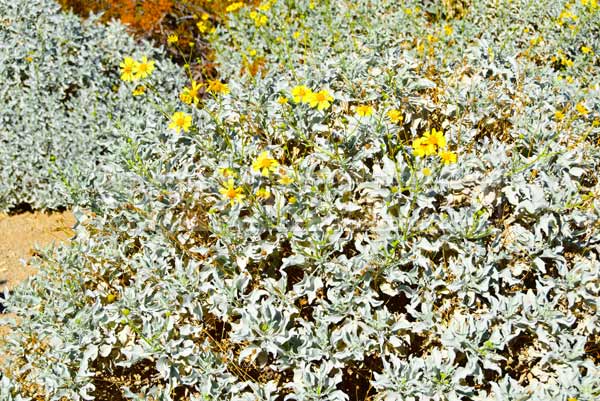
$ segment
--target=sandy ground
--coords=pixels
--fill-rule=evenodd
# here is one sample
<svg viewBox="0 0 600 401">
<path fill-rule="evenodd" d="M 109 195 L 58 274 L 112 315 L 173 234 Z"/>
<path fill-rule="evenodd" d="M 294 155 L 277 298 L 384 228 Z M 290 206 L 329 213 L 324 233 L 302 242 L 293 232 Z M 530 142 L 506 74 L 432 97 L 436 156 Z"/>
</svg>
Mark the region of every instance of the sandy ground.
<svg viewBox="0 0 600 401">
<path fill-rule="evenodd" d="M 71 228 L 75 223 L 74 216 L 69 212 L 47 214 L 37 212 L 20 214 L 12 216 L 0 215 L 0 292 L 7 286 L 9 290 L 21 281 L 36 273 L 33 268 L 24 263 L 32 256 L 36 247 L 42 248 L 68 239 L 74 235 Z"/>
<path fill-rule="evenodd" d="M 45 214 L 40 212 L 25 213 L 12 216 L 0 215 L 0 293 L 4 292 L 5 287 L 9 290 L 36 272 L 34 268 L 28 265 L 27 262 L 33 254 L 36 248 L 44 248 L 52 244 L 67 240 L 73 236 L 72 228 L 75 223 L 75 218 L 71 212 Z M 0 326 L 0 342 L 7 332 L 6 327 Z"/>
</svg>

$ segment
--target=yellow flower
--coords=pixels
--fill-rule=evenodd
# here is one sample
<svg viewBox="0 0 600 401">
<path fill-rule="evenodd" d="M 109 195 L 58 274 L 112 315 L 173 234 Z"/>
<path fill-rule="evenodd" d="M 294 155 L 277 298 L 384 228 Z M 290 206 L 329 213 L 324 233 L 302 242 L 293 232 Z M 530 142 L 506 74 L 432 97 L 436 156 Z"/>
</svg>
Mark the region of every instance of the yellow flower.
<svg viewBox="0 0 600 401">
<path fill-rule="evenodd" d="M 535 46 L 539 44 L 543 41 L 543 37 L 541 36 L 540 36 L 530 39 L 530 44 L 531 46 Z"/>
<path fill-rule="evenodd" d="M 192 79 L 191 83 L 191 87 L 185 87 L 180 95 L 180 98 L 184 103 L 189 104 L 193 103 L 196 107 L 199 102 L 199 90 L 203 85 L 202 83 L 198 83 Z"/>
<path fill-rule="evenodd" d="M 446 144 L 446 140 L 443 131 L 438 131 L 434 128 L 430 131 L 425 132 L 424 136 L 423 137 L 425 142 L 432 145 L 436 146 L 440 148 L 445 148 Z"/>
<path fill-rule="evenodd" d="M 561 64 L 568 67 L 572 67 L 574 64 L 574 62 L 568 58 L 563 56 L 561 56 Z"/>
<path fill-rule="evenodd" d="M 412 146 L 414 155 L 420 157 L 428 156 L 436 153 L 435 145 L 429 143 L 422 137 L 413 140 Z"/>
<path fill-rule="evenodd" d="M 266 15 L 261 15 L 254 20 L 256 28 L 257 27 L 261 27 L 267 24 L 268 19 Z"/>
<path fill-rule="evenodd" d="M 260 11 L 267 11 L 271 8 L 272 4 L 270 2 L 266 2 L 258 7 Z"/>
<path fill-rule="evenodd" d="M 168 44 L 172 44 L 177 43 L 179 39 L 177 34 L 172 34 L 168 36 L 167 40 Z"/>
<path fill-rule="evenodd" d="M 229 177 L 236 177 L 236 173 L 230 168 L 226 167 L 222 167 L 218 169 L 218 170 L 221 175 L 226 178 Z"/>
<path fill-rule="evenodd" d="M 291 92 L 294 102 L 297 103 L 301 102 L 306 103 L 308 102 L 312 93 L 312 92 L 307 86 L 303 85 L 299 85 L 299 86 L 294 87 Z"/>
<path fill-rule="evenodd" d="M 554 114 L 554 118 L 556 121 L 560 121 L 564 119 L 565 118 L 565 114 L 561 111 L 557 110 Z"/>
<path fill-rule="evenodd" d="M 229 13 L 236 11 L 244 6 L 243 2 L 235 2 L 226 7 L 225 11 Z"/>
<path fill-rule="evenodd" d="M 252 167 L 254 171 L 260 171 L 262 176 L 267 176 L 268 178 L 270 172 L 275 171 L 279 164 L 275 159 L 271 158 L 267 151 L 263 151 L 257 158 L 253 163 Z"/>
<path fill-rule="evenodd" d="M 209 14 L 207 13 L 203 13 L 201 17 L 202 20 L 205 21 L 209 19 Z"/>
<path fill-rule="evenodd" d="M 580 102 L 576 104 L 575 108 L 578 113 L 582 116 L 586 116 L 589 112 L 589 111 L 582 102 Z"/>
<path fill-rule="evenodd" d="M 587 46 L 583 46 L 582 45 L 581 50 L 584 54 L 593 54 L 592 48 Z"/>
<path fill-rule="evenodd" d="M 297 198 L 294 196 L 292 196 L 288 198 L 288 202 L 291 204 L 295 204 L 297 202 Z"/>
<path fill-rule="evenodd" d="M 219 191 L 223 195 L 229 200 L 232 206 L 236 201 L 240 203 L 242 202 L 240 201 L 246 197 L 242 193 L 243 189 L 240 187 L 235 188 L 234 181 L 231 177 L 227 182 Z"/>
<path fill-rule="evenodd" d="M 196 25 L 198 29 L 201 33 L 205 33 L 208 29 L 209 28 L 209 24 L 205 21 L 200 21 L 196 23 Z"/>
<path fill-rule="evenodd" d="M 277 100 L 278 103 L 282 105 L 288 103 L 288 98 L 283 96 L 280 96 Z"/>
<path fill-rule="evenodd" d="M 134 71 L 137 67 L 137 61 L 130 57 L 126 57 L 120 65 L 121 71 L 121 79 L 124 81 L 132 81 L 138 78 L 135 75 Z"/>
<path fill-rule="evenodd" d="M 297 31 L 293 33 L 292 36 L 295 40 L 298 40 L 301 34 L 299 34 L 301 33 Z"/>
<path fill-rule="evenodd" d="M 137 63 L 133 70 L 135 75 L 135 79 L 143 79 L 148 77 L 153 71 L 155 67 L 154 66 L 154 61 L 148 61 L 147 56 L 143 56 L 141 62 Z"/>
<path fill-rule="evenodd" d="M 266 200 L 270 198 L 271 194 L 271 193 L 268 187 L 260 187 L 256 192 L 256 196 L 259 198 Z"/>
<path fill-rule="evenodd" d="M 431 169 L 427 167 L 424 167 L 422 170 L 422 174 L 425 176 L 430 176 L 432 173 Z"/>
<path fill-rule="evenodd" d="M 457 156 L 454 152 L 442 150 L 440 150 L 439 155 L 444 164 L 448 164 L 455 163 L 457 160 Z"/>
<path fill-rule="evenodd" d="M 175 112 L 171 118 L 171 122 L 168 127 L 177 131 L 183 130 L 184 132 L 188 132 L 191 125 L 192 120 L 191 116 L 183 112 Z"/>
<path fill-rule="evenodd" d="M 444 28 L 443 28 L 446 35 L 449 36 L 453 33 L 453 27 L 450 25 L 445 25 Z"/>
<path fill-rule="evenodd" d="M 225 95 L 230 93 L 230 90 L 227 84 L 222 83 L 218 80 L 208 80 L 208 84 L 207 89 L 208 92 L 213 94 L 217 94 L 217 93 Z"/>
<path fill-rule="evenodd" d="M 372 115 L 374 110 L 372 106 L 368 105 L 359 105 L 361 106 L 357 106 L 355 110 L 357 115 L 363 117 L 367 117 Z"/>
<path fill-rule="evenodd" d="M 328 108 L 330 106 L 334 99 L 327 90 L 324 89 L 320 91 L 313 93 L 309 95 L 308 100 L 310 107 L 317 107 L 317 109 L 321 111 Z"/>
<path fill-rule="evenodd" d="M 401 111 L 396 109 L 392 109 L 387 112 L 387 115 L 389 119 L 392 123 L 399 123 L 403 121 L 403 117 Z"/>
<path fill-rule="evenodd" d="M 146 87 L 142 85 L 138 85 L 132 92 L 133 96 L 139 96 L 144 94 L 146 89 Z"/>
<path fill-rule="evenodd" d="M 284 185 L 288 185 L 294 182 L 293 178 L 287 175 L 282 175 L 279 180 L 279 184 Z"/>
</svg>

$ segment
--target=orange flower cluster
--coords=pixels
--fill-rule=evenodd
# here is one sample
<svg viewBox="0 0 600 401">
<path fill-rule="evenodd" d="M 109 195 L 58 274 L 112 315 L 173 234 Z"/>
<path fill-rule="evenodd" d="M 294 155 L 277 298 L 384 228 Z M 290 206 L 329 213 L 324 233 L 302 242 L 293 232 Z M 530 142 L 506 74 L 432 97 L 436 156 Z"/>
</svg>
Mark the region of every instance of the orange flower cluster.
<svg viewBox="0 0 600 401">
<path fill-rule="evenodd" d="M 125 24 L 129 25 L 134 31 L 146 33 L 150 31 L 154 31 L 160 24 L 165 15 L 170 12 L 174 5 L 174 0 L 146 0 L 142 1 L 130 0 L 98 0 L 94 1 L 76 0 L 60 0 L 59 2 L 65 9 L 70 9 L 79 14 L 86 15 L 91 11 L 96 12 L 105 11 L 102 18 L 104 22 L 113 19 L 119 19 Z"/>
<path fill-rule="evenodd" d="M 245 0 L 241 1 L 231 0 L 188 0 L 184 1 L 174 0 L 58 0 L 63 9 L 72 11 L 83 17 L 87 17 L 90 12 L 96 13 L 103 12 L 102 21 L 107 23 L 112 19 L 118 19 L 128 25 L 133 34 L 164 44 L 173 57 L 173 61 L 182 65 L 187 63 L 186 58 L 193 60 L 198 60 L 198 64 L 191 66 L 196 79 L 217 77 L 212 50 L 202 41 L 196 40 L 204 35 L 208 35 L 212 28 L 228 18 L 227 8 L 235 3 L 242 3 L 256 7 L 260 4 L 261 0 Z M 247 69 L 253 75 L 262 70 L 264 61 L 260 58 L 248 62 Z M 175 46 L 173 40 L 177 36 L 179 46 Z"/>
</svg>

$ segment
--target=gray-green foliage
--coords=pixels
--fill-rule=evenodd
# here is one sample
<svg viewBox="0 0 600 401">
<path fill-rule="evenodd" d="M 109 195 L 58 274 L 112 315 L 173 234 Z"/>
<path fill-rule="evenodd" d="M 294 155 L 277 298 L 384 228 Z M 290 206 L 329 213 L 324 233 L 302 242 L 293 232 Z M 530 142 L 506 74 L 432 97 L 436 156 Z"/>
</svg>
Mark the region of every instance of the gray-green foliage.
<svg viewBox="0 0 600 401">
<path fill-rule="evenodd" d="M 600 332 L 598 317 L 600 185 L 595 173 L 600 166 L 598 143 L 598 58 L 578 52 L 584 44 L 598 51 L 599 12 L 577 2 L 569 9 L 580 16 L 577 31 L 555 23 L 565 5 L 558 1 L 512 1 L 513 11 L 480 1 L 462 21 L 428 22 L 438 11 L 434 1 L 428 17 L 415 11 L 416 2 L 399 9 L 393 1 L 316 2 L 278 0 L 268 12 L 268 25 L 258 28 L 243 8 L 216 39 L 221 67 L 232 94 L 207 97 L 200 108 L 177 107 L 193 115 L 194 125 L 188 134 L 167 130 L 153 136 L 131 133 L 140 167 L 123 174 L 133 184 L 104 195 L 103 215 L 91 219 L 82 214 L 75 242 L 40 260 L 41 272 L 9 298 L 8 308 L 22 317 L 5 349 L 15 373 L 1 383 L 4 399 L 13 400 L 33 383 L 47 399 L 90 399 L 99 386 L 118 369 L 134 371 L 148 366 L 150 382 L 130 383 L 123 394 L 133 400 L 356 400 L 368 394 L 373 400 L 596 400 L 600 395 L 600 371 L 597 356 L 589 352 Z M 410 141 L 430 128 L 444 129 L 449 148 L 458 154 L 457 163 L 444 165 L 437 156 L 415 157 Z M 303 83 L 314 90 L 328 88 L 337 100 L 323 112 L 291 100 L 290 89 Z M 267 60 L 264 77 L 238 74 L 251 48 Z M 265 150 L 281 163 L 268 177 L 254 171 L 251 164 Z M 232 204 L 220 191 L 230 178 L 246 197 Z M 356 117 L 352 108 L 367 102 L 376 107 L 373 117 Z M 403 111 L 403 124 L 392 124 L 384 113 L 393 107 Z M 570 68 L 550 60 L 560 50 L 576 62 Z M 270 199 L 257 198 L 258 189 L 269 187 Z M 530 47 L 530 37 L 544 36 L 539 47 Z M 443 35 L 443 24 L 451 25 L 454 33 Z M 525 40 L 509 40 L 525 29 Z M 555 21 L 552 25 L 539 16 L 548 14 Z M 580 101 L 589 113 L 575 111 Z M 283 96 L 290 98 L 288 105 L 276 101 Z"/>
<path fill-rule="evenodd" d="M 124 56 L 160 58 L 162 53 L 147 44 L 136 44 L 121 24 L 99 25 L 95 17 L 82 23 L 77 15 L 61 13 L 59 5 L 51 1 L 37 1 L 27 2 L 1 1 L 0 9 L 0 211 L 5 211 L 21 204 L 28 204 L 35 209 L 52 209 L 73 205 L 90 205 L 98 194 L 99 189 L 116 183 L 121 175 L 113 164 L 119 162 L 126 138 L 131 130 L 145 130 L 148 135 L 155 135 L 163 126 L 165 121 L 160 112 L 148 102 L 131 96 L 131 87 L 120 83 L 118 66 Z M 158 91 L 149 95 L 156 100 L 180 86 L 183 75 L 169 60 L 158 61 L 158 67 L 151 81 Z"/>
</svg>

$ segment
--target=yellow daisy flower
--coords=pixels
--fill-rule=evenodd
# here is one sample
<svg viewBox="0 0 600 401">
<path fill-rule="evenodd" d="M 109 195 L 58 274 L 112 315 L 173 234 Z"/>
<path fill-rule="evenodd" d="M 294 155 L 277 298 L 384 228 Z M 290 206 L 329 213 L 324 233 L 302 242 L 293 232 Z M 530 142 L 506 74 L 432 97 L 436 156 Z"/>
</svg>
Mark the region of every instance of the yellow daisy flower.
<svg viewBox="0 0 600 401">
<path fill-rule="evenodd" d="M 582 116 L 586 116 L 589 112 L 589 111 L 582 102 L 580 102 L 576 104 L 575 108 L 578 113 Z"/>
<path fill-rule="evenodd" d="M 225 8 L 225 11 L 229 13 L 231 13 L 238 10 L 243 7 L 244 7 L 244 3 L 243 3 L 240 1 L 239 1 L 235 3 L 232 3 Z"/>
<path fill-rule="evenodd" d="M 317 109 L 321 111 L 328 108 L 330 106 L 334 99 L 327 90 L 321 90 L 321 91 L 313 93 L 309 95 L 308 100 L 310 107 L 317 107 Z"/>
<path fill-rule="evenodd" d="M 134 71 L 137 67 L 137 63 L 134 59 L 130 57 L 126 57 L 120 64 L 121 72 L 121 79 L 124 81 L 132 81 L 138 78 L 135 75 Z"/>
<path fill-rule="evenodd" d="M 294 103 L 299 103 L 301 102 L 306 103 L 310 100 L 309 99 L 312 94 L 312 92 L 307 86 L 303 85 L 299 85 L 299 86 L 294 87 L 291 92 L 293 99 Z"/>
<path fill-rule="evenodd" d="M 205 21 L 200 21 L 196 23 L 196 25 L 198 29 L 201 33 L 205 33 L 209 28 L 209 26 L 207 22 Z"/>
<path fill-rule="evenodd" d="M 203 85 L 202 83 L 198 83 L 192 79 L 190 87 L 185 87 L 180 95 L 180 98 L 184 103 L 189 104 L 193 103 L 196 107 L 199 102 L 199 92 Z"/>
<path fill-rule="evenodd" d="M 282 175 L 279 180 L 279 184 L 284 185 L 288 185 L 294 182 L 294 179 L 291 177 L 287 175 Z"/>
<path fill-rule="evenodd" d="M 268 11 L 271 7 L 272 6 L 270 2 L 266 2 L 258 7 L 260 11 Z"/>
<path fill-rule="evenodd" d="M 255 20 L 255 24 L 257 27 L 261 27 L 267 24 L 268 20 L 268 17 L 265 15 L 261 15 L 260 17 Z"/>
<path fill-rule="evenodd" d="M 177 43 L 179 39 L 177 34 L 172 34 L 168 36 L 167 40 L 168 44 L 172 44 Z"/>
<path fill-rule="evenodd" d="M 133 96 L 139 96 L 144 94 L 146 90 L 146 87 L 142 85 L 138 85 L 132 92 Z"/>
<path fill-rule="evenodd" d="M 216 94 L 221 94 L 225 95 L 230 93 L 230 90 L 227 84 L 223 83 L 222 83 L 218 80 L 208 80 L 207 90 L 209 93 Z"/>
<path fill-rule="evenodd" d="M 426 142 L 432 145 L 436 146 L 440 148 L 445 148 L 446 146 L 446 140 L 444 135 L 442 131 L 438 131 L 434 128 L 430 131 L 425 132 L 424 136 L 423 137 Z"/>
<path fill-rule="evenodd" d="M 367 117 L 372 115 L 374 110 L 372 106 L 368 105 L 359 105 L 361 106 L 357 106 L 355 110 L 357 115 L 361 117 Z"/>
<path fill-rule="evenodd" d="M 240 186 L 236 188 L 234 182 L 233 178 L 230 178 L 227 182 L 219 191 L 222 195 L 229 200 L 232 206 L 236 201 L 240 203 L 242 202 L 240 201 L 246 197 L 242 194 L 243 190 Z"/>
<path fill-rule="evenodd" d="M 271 194 L 270 189 L 267 187 L 260 187 L 256 192 L 257 199 L 258 198 L 266 200 L 270 198 Z"/>
<path fill-rule="evenodd" d="M 237 176 L 235 172 L 230 168 L 226 167 L 222 167 L 218 169 L 218 170 L 221 175 L 226 178 L 229 177 L 235 177 Z"/>
<path fill-rule="evenodd" d="M 413 154 L 418 157 L 422 157 L 432 155 L 436 153 L 435 145 L 429 143 L 422 137 L 413 140 L 412 146 L 413 150 Z"/>
<path fill-rule="evenodd" d="M 439 155 L 444 164 L 448 165 L 449 164 L 455 163 L 457 160 L 457 155 L 453 152 L 444 150 L 440 150 Z"/>
<path fill-rule="evenodd" d="M 401 111 L 396 109 L 392 109 L 388 111 L 387 114 L 388 117 L 391 122 L 396 124 L 401 122 L 403 121 L 403 117 Z"/>
<path fill-rule="evenodd" d="M 243 2 L 235 2 L 226 7 L 225 11 L 229 13 L 236 11 L 244 6 Z"/>
<path fill-rule="evenodd" d="M 254 171 L 260 171 L 262 176 L 269 176 L 269 173 L 275 171 L 279 164 L 276 160 L 271 157 L 268 152 L 264 151 L 257 157 L 253 163 L 252 167 Z"/>
<path fill-rule="evenodd" d="M 135 79 L 143 79 L 148 77 L 153 71 L 155 67 L 154 68 L 154 64 L 155 62 L 153 60 L 149 61 L 148 60 L 146 56 L 143 56 L 141 62 L 137 63 L 133 70 L 135 75 Z"/>
<path fill-rule="evenodd" d="M 184 112 L 175 112 L 171 118 L 171 122 L 168 127 L 177 131 L 183 130 L 184 132 L 188 132 L 192 122 L 192 117 Z"/>
</svg>

